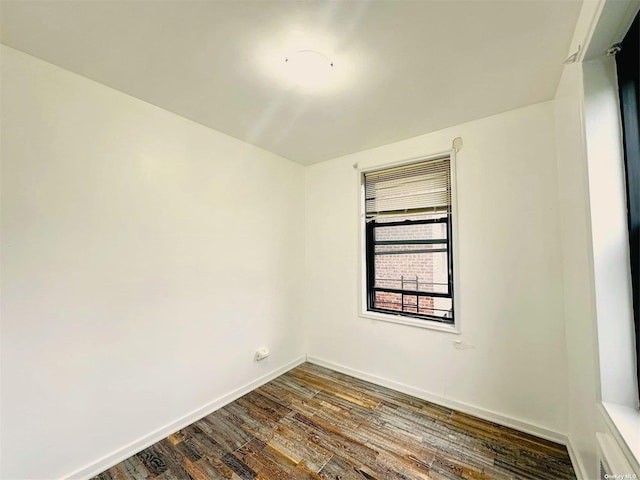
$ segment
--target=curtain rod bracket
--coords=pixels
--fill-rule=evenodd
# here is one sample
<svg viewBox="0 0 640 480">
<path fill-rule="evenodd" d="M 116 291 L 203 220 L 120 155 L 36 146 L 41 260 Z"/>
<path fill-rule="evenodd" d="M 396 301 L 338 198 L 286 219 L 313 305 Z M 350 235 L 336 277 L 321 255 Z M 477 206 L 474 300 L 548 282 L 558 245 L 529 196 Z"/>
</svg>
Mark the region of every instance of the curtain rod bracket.
<svg viewBox="0 0 640 480">
<path fill-rule="evenodd" d="M 463 142 L 461 137 L 455 137 L 452 143 L 452 147 L 455 151 L 457 153 L 461 150 L 463 146 Z"/>
<path fill-rule="evenodd" d="M 582 48 L 581 44 L 579 44 L 577 50 L 573 53 L 568 56 L 563 62 L 563 64 L 569 64 L 576 63 L 579 59 Z"/>
<path fill-rule="evenodd" d="M 608 49 L 607 48 L 606 55 L 609 56 L 614 56 L 619 52 L 620 52 L 622 48 L 622 44 L 621 43 L 617 43 L 613 45 Z"/>
</svg>

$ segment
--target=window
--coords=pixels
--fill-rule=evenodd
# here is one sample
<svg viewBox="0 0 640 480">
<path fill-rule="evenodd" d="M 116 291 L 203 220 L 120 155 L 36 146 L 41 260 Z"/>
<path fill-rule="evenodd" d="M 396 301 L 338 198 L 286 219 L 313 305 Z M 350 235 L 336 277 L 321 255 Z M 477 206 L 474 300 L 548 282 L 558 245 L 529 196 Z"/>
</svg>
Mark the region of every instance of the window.
<svg viewBox="0 0 640 480">
<path fill-rule="evenodd" d="M 640 69 L 639 62 L 640 54 L 639 47 L 640 43 L 639 24 L 640 15 L 636 17 L 620 46 L 620 50 L 616 57 L 623 137 L 627 200 L 631 271 L 635 333 L 637 378 L 640 386 L 640 129 L 639 125 L 640 115 Z"/>
<path fill-rule="evenodd" d="M 363 174 L 364 196 L 366 291 L 366 311 L 438 322 L 450 325 L 455 324 L 453 268 L 452 179 L 450 155 L 387 169 L 368 172 Z"/>
</svg>

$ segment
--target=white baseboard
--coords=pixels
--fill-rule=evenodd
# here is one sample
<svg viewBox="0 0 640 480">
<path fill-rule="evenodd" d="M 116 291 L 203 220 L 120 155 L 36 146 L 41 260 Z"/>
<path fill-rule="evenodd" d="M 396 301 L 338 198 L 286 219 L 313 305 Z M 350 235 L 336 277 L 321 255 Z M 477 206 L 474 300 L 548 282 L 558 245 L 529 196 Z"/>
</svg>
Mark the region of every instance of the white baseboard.
<svg viewBox="0 0 640 480">
<path fill-rule="evenodd" d="M 117 464 L 144 449 L 165 438 L 176 431 L 187 426 L 292 369 L 306 361 L 382 386 L 449 408 L 552 441 L 566 445 L 578 479 L 586 480 L 580 463 L 566 435 L 558 432 L 523 421 L 505 416 L 495 412 L 445 398 L 417 388 L 358 370 L 310 355 L 306 355 L 298 358 L 229 393 L 222 396 L 162 427 L 63 477 L 69 480 L 80 480 L 90 478 Z"/>
<path fill-rule="evenodd" d="M 576 475 L 577 480 L 589 480 L 585 472 L 585 469 L 580 457 L 575 450 L 571 441 L 571 437 L 569 435 L 567 438 L 566 447 L 571 461 Z"/>
<path fill-rule="evenodd" d="M 194 410 L 174 421 L 144 436 L 89 464 L 63 477 L 70 480 L 90 478 L 102 472 L 181 429 L 204 417 L 286 372 L 305 362 L 307 356 L 302 356 L 228 393 Z"/>
<path fill-rule="evenodd" d="M 600 402 L 598 408 L 613 440 L 619 453 L 625 460 L 636 476 L 640 475 L 640 435 L 637 434 L 640 430 L 640 414 L 637 409 L 609 402 Z"/>
<path fill-rule="evenodd" d="M 409 395 L 489 421 L 567 446 L 567 435 L 524 421 L 505 416 L 495 412 L 440 396 L 421 389 L 371 374 L 316 357 L 312 355 L 307 355 L 307 361 L 363 380 L 401 392 Z"/>
</svg>

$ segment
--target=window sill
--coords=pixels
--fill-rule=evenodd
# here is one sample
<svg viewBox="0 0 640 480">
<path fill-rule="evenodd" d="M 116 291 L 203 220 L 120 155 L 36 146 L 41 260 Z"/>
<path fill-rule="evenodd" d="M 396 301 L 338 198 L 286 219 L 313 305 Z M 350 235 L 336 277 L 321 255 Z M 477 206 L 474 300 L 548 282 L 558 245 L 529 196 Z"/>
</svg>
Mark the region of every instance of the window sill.
<svg viewBox="0 0 640 480">
<path fill-rule="evenodd" d="M 366 311 L 358 313 L 360 317 L 392 323 L 405 325 L 455 334 L 460 334 L 460 328 L 456 325 L 449 325 L 440 323 L 435 321 L 416 319 L 399 315 L 386 314 L 382 313 Z"/>
<path fill-rule="evenodd" d="M 640 413 L 637 409 L 609 402 L 602 402 L 602 407 L 604 411 L 607 422 L 624 453 L 632 467 L 636 469 L 640 469 Z"/>
</svg>

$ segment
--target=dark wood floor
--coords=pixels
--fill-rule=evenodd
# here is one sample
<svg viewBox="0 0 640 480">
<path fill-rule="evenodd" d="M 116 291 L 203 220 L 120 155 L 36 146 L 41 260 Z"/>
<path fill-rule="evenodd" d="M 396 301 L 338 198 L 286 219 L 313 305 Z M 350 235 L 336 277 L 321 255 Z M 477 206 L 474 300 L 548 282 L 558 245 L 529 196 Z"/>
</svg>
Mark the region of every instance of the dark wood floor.
<svg viewBox="0 0 640 480">
<path fill-rule="evenodd" d="M 545 440 L 482 420 L 311 364 L 305 363 L 95 477 L 100 480 L 155 479 L 159 480 L 250 479 L 274 480 L 307 479 L 355 480 L 436 479 L 576 479 L 565 447 Z"/>
</svg>

